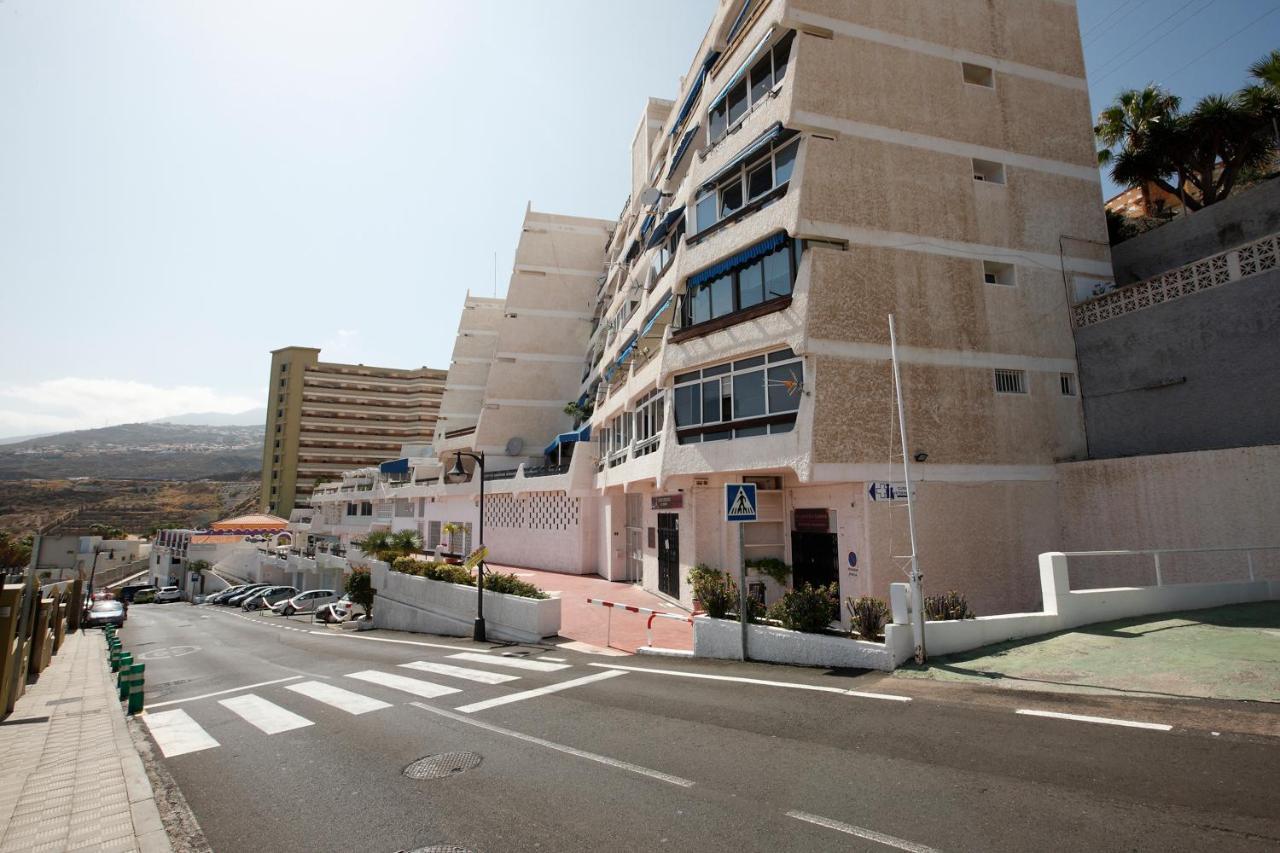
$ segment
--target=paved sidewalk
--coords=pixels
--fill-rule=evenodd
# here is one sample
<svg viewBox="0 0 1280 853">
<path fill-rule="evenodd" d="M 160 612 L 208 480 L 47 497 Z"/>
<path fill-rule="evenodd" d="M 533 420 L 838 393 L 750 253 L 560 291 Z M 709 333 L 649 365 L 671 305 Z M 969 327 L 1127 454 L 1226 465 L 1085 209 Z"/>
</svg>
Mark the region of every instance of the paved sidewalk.
<svg viewBox="0 0 1280 853">
<path fill-rule="evenodd" d="M 83 850 L 120 851 L 167 851 L 171 850 L 141 758 L 132 742 L 107 662 L 105 637 L 98 631 L 68 635 L 64 645 L 35 685 L 30 685 L 11 716 L 0 723 L 0 852 Z"/>
</svg>

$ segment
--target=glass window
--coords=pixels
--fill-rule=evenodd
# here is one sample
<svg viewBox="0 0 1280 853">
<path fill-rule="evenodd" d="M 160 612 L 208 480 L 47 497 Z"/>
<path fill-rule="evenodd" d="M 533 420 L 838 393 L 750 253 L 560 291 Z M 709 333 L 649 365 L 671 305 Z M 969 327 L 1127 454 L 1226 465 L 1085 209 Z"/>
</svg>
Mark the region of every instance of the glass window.
<svg viewBox="0 0 1280 853">
<path fill-rule="evenodd" d="M 696 384 L 675 387 L 676 427 L 682 427 L 701 424 L 701 409 L 700 386 Z"/>
<path fill-rule="evenodd" d="M 701 373 L 703 377 L 709 378 L 713 376 L 718 376 L 726 374 L 730 372 L 731 368 L 731 364 L 722 364 L 713 367 L 705 368 Z"/>
<path fill-rule="evenodd" d="M 773 48 L 774 71 L 773 78 L 775 83 L 784 78 L 789 59 L 789 53 L 793 36 L 789 35 Z"/>
<path fill-rule="evenodd" d="M 771 159 L 767 159 L 748 173 L 748 198 L 753 199 L 766 193 L 773 188 Z"/>
<path fill-rule="evenodd" d="M 740 428 L 735 430 L 735 438 L 741 438 L 765 435 L 769 432 L 767 425 L 754 426 L 756 427 Z"/>
<path fill-rule="evenodd" d="M 795 427 L 794 420 L 782 423 L 775 423 L 770 426 L 770 433 L 775 434 L 790 433 Z"/>
<path fill-rule="evenodd" d="M 720 317 L 734 312 L 733 289 L 733 274 L 726 274 L 712 281 L 709 285 L 711 293 L 711 318 Z"/>
<path fill-rule="evenodd" d="M 703 230 L 716 222 L 717 193 L 713 190 L 699 197 L 696 203 L 696 226 L 698 230 Z"/>
<path fill-rule="evenodd" d="M 720 421 L 721 419 L 718 413 L 720 406 L 720 390 L 721 380 L 717 379 L 701 384 L 703 423 Z"/>
<path fill-rule="evenodd" d="M 727 97 L 728 111 L 728 124 L 732 125 L 746 113 L 748 106 L 748 96 L 747 79 L 742 79 L 729 92 Z"/>
<path fill-rule="evenodd" d="M 794 351 L 790 348 L 782 349 L 768 354 L 768 361 L 771 363 L 788 360 L 795 357 Z M 678 376 L 676 381 L 679 381 Z"/>
<path fill-rule="evenodd" d="M 710 139 L 713 141 L 717 140 L 725 134 L 727 126 L 727 120 L 726 116 L 727 110 L 726 102 L 722 101 L 711 109 L 709 125 Z"/>
<path fill-rule="evenodd" d="M 779 186 L 788 182 L 792 173 L 798 146 L 798 140 L 777 151 L 774 156 L 775 168 L 775 176 L 774 185 Z"/>
<path fill-rule="evenodd" d="M 733 419 L 740 419 L 758 417 L 765 415 L 764 370 L 754 370 L 743 373 L 735 373 L 733 377 Z"/>
<path fill-rule="evenodd" d="M 710 289 L 706 286 L 702 286 L 695 291 L 692 297 L 692 302 L 691 319 L 693 324 L 704 322 L 711 318 L 710 308 L 711 302 L 711 296 Z"/>
<path fill-rule="evenodd" d="M 761 261 L 757 261 L 742 269 L 739 274 L 739 306 L 741 310 L 760 303 L 764 300 L 764 293 Z"/>
<path fill-rule="evenodd" d="M 766 54 L 751 71 L 750 78 L 752 103 L 760 100 L 772 87 L 773 76 L 770 56 Z"/>
<path fill-rule="evenodd" d="M 765 356 L 761 355 L 735 361 L 732 368 L 736 371 L 744 371 L 754 367 L 764 366 L 765 362 Z"/>
<path fill-rule="evenodd" d="M 727 422 L 733 420 L 732 397 L 732 385 L 728 377 L 721 381 L 721 420 Z"/>
<path fill-rule="evenodd" d="M 769 367 L 768 372 L 768 401 L 770 414 L 798 410 L 803 382 L 803 368 L 800 362 Z"/>
<path fill-rule="evenodd" d="M 792 287 L 792 281 L 790 261 L 790 247 L 785 245 L 780 249 L 766 256 L 763 260 L 764 283 L 765 299 L 771 299 L 791 293 Z"/>
<path fill-rule="evenodd" d="M 740 179 L 736 179 L 731 183 L 721 187 L 721 203 L 720 218 L 726 217 L 743 206 L 742 184 Z"/>
<path fill-rule="evenodd" d="M 724 430 L 722 431 L 710 432 L 702 434 L 702 441 L 705 443 L 715 441 L 730 440 L 733 436 L 733 432 L 730 430 Z"/>
<path fill-rule="evenodd" d="M 702 374 L 698 371 L 695 371 L 676 375 L 674 379 L 675 384 L 681 384 L 685 382 L 692 381 L 699 379 Z"/>
</svg>

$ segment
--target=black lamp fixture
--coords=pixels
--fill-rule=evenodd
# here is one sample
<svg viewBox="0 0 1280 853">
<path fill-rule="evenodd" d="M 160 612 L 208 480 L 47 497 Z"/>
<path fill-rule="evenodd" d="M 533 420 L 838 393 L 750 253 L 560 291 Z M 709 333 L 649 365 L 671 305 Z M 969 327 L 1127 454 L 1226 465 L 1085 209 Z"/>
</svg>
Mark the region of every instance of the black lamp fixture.
<svg viewBox="0 0 1280 853">
<path fill-rule="evenodd" d="M 484 483 L 485 457 L 483 451 L 476 453 L 458 450 L 448 476 L 456 478 L 466 477 L 467 473 L 461 460 L 464 456 L 476 461 L 480 474 L 478 546 L 483 548 L 484 520 Z M 483 559 L 477 563 L 477 609 L 473 627 L 473 641 L 487 643 L 485 621 L 483 613 L 484 563 Z"/>
</svg>

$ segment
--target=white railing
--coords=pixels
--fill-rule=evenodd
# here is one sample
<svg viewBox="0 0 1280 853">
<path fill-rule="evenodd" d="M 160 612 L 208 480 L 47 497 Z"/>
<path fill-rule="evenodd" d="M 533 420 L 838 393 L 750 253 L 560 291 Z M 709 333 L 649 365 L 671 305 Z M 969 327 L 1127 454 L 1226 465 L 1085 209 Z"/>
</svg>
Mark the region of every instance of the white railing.
<svg viewBox="0 0 1280 853">
<path fill-rule="evenodd" d="M 1068 558 L 1105 557 L 1134 557 L 1151 556 L 1153 564 L 1156 586 L 1164 586 L 1163 559 L 1174 555 L 1244 553 L 1246 560 L 1247 579 L 1251 582 L 1256 581 L 1256 572 L 1254 555 L 1260 552 L 1280 552 L 1280 544 L 1270 546 L 1231 546 L 1179 549 L 1148 549 L 1126 550 L 1078 551 L 1062 553 Z M 1213 580 L 1226 580 L 1226 578 L 1216 578 Z"/>
<path fill-rule="evenodd" d="M 1280 234 L 1273 234 L 1221 253 L 1204 258 L 1144 281 L 1122 287 L 1073 306 L 1072 315 L 1076 328 L 1087 326 L 1214 287 L 1280 268 Z"/>
</svg>

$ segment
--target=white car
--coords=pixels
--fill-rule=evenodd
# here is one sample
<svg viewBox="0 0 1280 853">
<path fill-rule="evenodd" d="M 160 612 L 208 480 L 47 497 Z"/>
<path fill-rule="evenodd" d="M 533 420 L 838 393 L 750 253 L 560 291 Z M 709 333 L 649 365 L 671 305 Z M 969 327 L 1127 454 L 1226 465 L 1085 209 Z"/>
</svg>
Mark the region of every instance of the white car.
<svg viewBox="0 0 1280 853">
<path fill-rule="evenodd" d="M 330 604 L 320 606 L 316 612 L 316 619 L 321 622 L 332 623 L 340 623 L 345 622 L 355 617 L 364 615 L 364 607 L 352 602 L 349 595 L 345 595 L 338 600 Z"/>
<path fill-rule="evenodd" d="M 155 596 L 155 602 L 159 603 L 181 601 L 181 590 L 176 586 L 166 586 L 159 589 Z"/>
<path fill-rule="evenodd" d="M 291 598 L 284 599 L 271 606 L 272 610 L 285 616 L 310 612 L 321 606 L 337 601 L 337 594 L 332 590 L 322 589 L 303 592 Z"/>
</svg>

